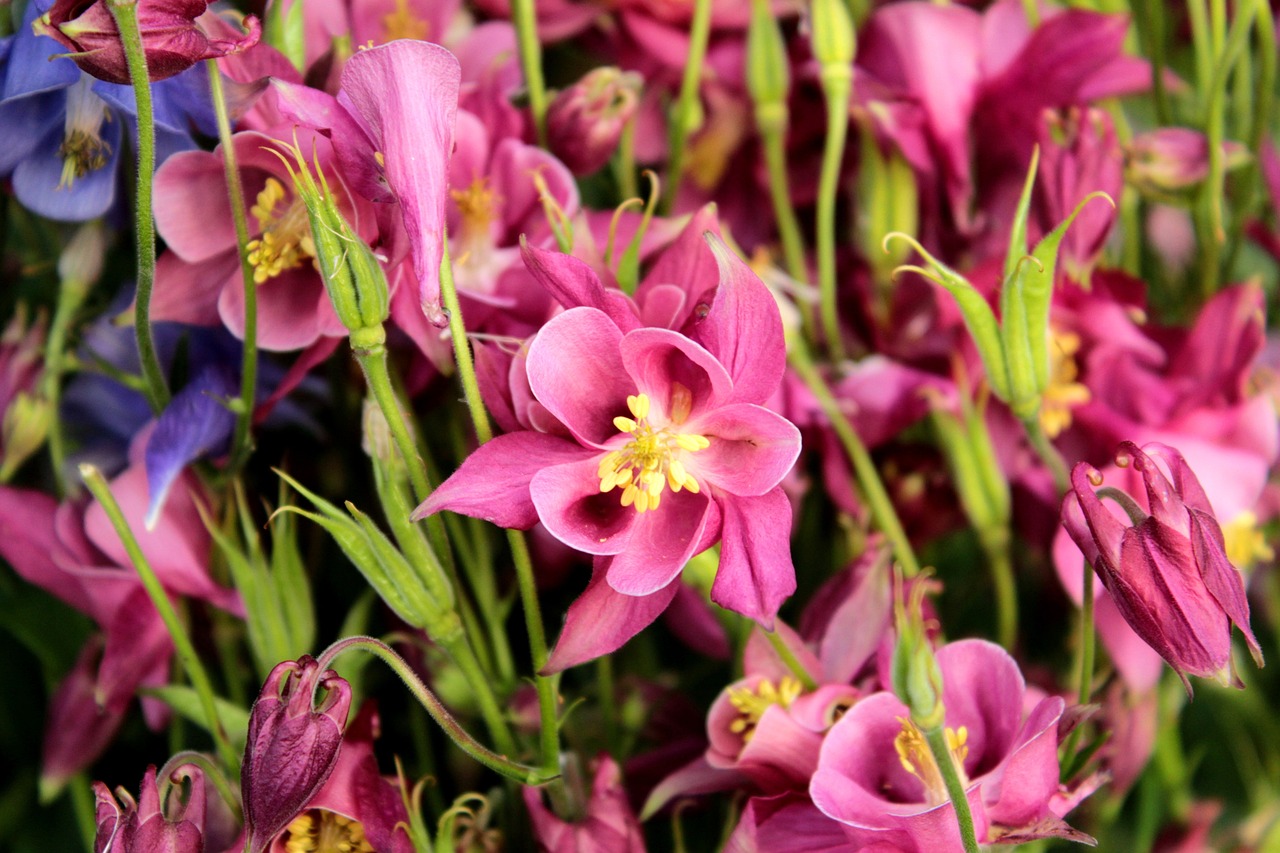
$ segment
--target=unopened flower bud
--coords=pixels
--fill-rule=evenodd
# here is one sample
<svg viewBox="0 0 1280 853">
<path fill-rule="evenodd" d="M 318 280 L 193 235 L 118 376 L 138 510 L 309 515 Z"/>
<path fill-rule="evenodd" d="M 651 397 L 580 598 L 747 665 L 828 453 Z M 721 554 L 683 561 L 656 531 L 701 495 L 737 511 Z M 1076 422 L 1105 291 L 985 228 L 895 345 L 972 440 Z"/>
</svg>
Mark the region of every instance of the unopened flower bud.
<svg viewBox="0 0 1280 853">
<path fill-rule="evenodd" d="M 1196 129 L 1176 128 L 1162 128 L 1139 135 L 1126 148 L 1126 178 L 1142 192 L 1159 197 L 1195 189 L 1209 174 L 1209 144 L 1206 136 Z M 1247 151 L 1240 143 L 1225 141 L 1222 148 L 1224 167 L 1229 170 L 1244 164 L 1250 159 Z"/>
<path fill-rule="evenodd" d="M 101 275 L 108 245 L 106 229 L 100 220 L 92 220 L 79 227 L 64 249 L 57 263 L 58 276 L 64 283 L 72 283 L 86 289 L 96 283 Z"/>
<path fill-rule="evenodd" d="M 814 0 L 812 8 L 811 34 L 812 50 L 821 67 L 824 75 L 831 73 L 834 69 L 845 68 L 851 76 L 856 50 L 854 23 L 844 0 Z"/>
<path fill-rule="evenodd" d="M 0 480 L 7 480 L 28 457 L 42 446 L 48 434 L 53 412 L 48 400 L 23 391 L 18 393 L 4 412 L 3 419 L 0 423 Z"/>
<path fill-rule="evenodd" d="M 783 125 L 786 121 L 786 103 L 790 86 L 789 62 L 783 37 L 776 17 L 769 6 L 768 0 L 752 0 L 752 15 L 748 33 L 745 71 L 748 92 L 756 106 L 758 121 L 777 118 Z"/>
<path fill-rule="evenodd" d="M 912 586 L 909 602 L 903 607 L 899 582 L 899 589 L 895 591 L 895 620 L 898 635 L 892 658 L 892 684 L 895 695 L 910 709 L 912 721 L 923 731 L 930 731 L 941 726 L 945 718 L 942 677 L 924 621 L 922 611 L 925 583 L 916 583 Z"/>
<path fill-rule="evenodd" d="M 259 853 L 295 818 L 330 776 L 335 765 L 352 698 L 349 684 L 330 669 L 321 674 L 317 660 L 305 655 L 297 661 L 280 662 L 269 675 L 251 711 L 241 781 L 248 852 Z M 318 681 L 319 705 L 311 705 Z"/>
<path fill-rule="evenodd" d="M 636 112 L 642 80 L 638 74 L 613 67 L 603 67 L 592 70 L 575 84 L 557 95 L 548 108 L 547 119 L 548 146 L 574 174 L 583 175 L 593 173 L 604 165 L 616 149 L 624 127 Z"/>
<path fill-rule="evenodd" d="M 95 849 L 104 853 L 199 853 L 205 848 L 203 835 L 206 807 L 206 795 L 203 772 L 195 765 L 184 765 L 176 769 L 169 779 L 158 781 L 155 765 L 148 767 L 141 784 L 137 801 L 125 790 L 119 788 L 115 796 L 101 781 L 94 784 L 96 800 L 96 832 Z"/>
<path fill-rule="evenodd" d="M 240 52 L 256 44 L 261 34 L 258 20 L 252 16 L 245 17 L 246 33 L 238 39 L 210 39 L 197 25 L 196 20 L 207 8 L 209 0 L 136 0 L 136 15 L 150 81 L 155 82 L 174 76 L 201 61 Z M 83 0 L 58 0 L 48 12 L 33 24 L 35 33 L 52 37 L 71 50 L 70 57 L 89 75 L 108 82 L 128 85 L 131 78 L 121 36 L 108 4 L 112 0 L 98 0 L 86 7 Z"/>
</svg>

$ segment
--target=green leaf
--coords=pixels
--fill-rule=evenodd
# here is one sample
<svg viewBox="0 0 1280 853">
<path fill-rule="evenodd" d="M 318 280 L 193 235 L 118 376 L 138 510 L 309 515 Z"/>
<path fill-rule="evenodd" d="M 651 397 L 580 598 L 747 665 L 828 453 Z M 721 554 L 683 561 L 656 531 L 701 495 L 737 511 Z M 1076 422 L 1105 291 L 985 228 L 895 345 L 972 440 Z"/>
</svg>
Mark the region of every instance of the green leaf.
<svg viewBox="0 0 1280 853">
<path fill-rule="evenodd" d="M 139 689 L 140 693 L 158 698 L 183 717 L 209 731 L 199 695 L 195 690 L 184 685 L 166 685 Z M 216 714 L 233 747 L 242 752 L 246 742 L 249 711 L 221 697 L 215 697 L 214 701 Z"/>
</svg>

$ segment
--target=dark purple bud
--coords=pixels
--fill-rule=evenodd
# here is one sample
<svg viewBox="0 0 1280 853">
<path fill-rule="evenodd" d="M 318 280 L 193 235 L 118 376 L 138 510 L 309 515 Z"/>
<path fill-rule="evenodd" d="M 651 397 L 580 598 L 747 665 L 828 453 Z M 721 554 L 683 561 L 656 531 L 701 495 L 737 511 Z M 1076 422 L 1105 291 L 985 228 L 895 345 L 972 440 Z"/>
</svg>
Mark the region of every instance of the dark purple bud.
<svg viewBox="0 0 1280 853">
<path fill-rule="evenodd" d="M 241 782 L 249 853 L 260 853 L 302 810 L 333 772 L 351 702 L 350 685 L 330 669 L 321 674 L 317 660 L 305 655 L 297 661 L 282 662 L 271 671 L 251 712 Z M 319 706 L 313 707 L 310 701 L 319 681 Z"/>
<path fill-rule="evenodd" d="M 95 853 L 204 853 L 203 828 L 205 816 L 206 797 L 203 772 L 190 764 L 176 769 L 165 783 L 165 791 L 161 793 L 154 765 L 149 767 L 142 780 L 137 802 L 126 790 L 119 789 L 114 796 L 102 782 L 95 782 L 97 832 L 95 840 Z"/>
<path fill-rule="evenodd" d="M 209 0 L 137 0 L 137 14 L 149 78 L 153 82 L 171 77 L 204 60 L 240 52 L 256 44 L 260 37 L 260 25 L 252 15 L 245 18 L 246 32 L 242 37 L 230 39 L 211 39 L 196 25 L 196 19 L 205 12 Z M 71 58 L 88 74 L 109 82 L 128 85 L 131 80 L 119 32 L 106 0 L 88 3 L 83 0 L 57 0 L 50 10 L 33 24 L 34 32 L 52 37 L 72 51 Z"/>
<path fill-rule="evenodd" d="M 547 116 L 548 146 L 574 174 L 583 175 L 593 173 L 605 164 L 616 148 L 624 127 L 635 113 L 638 103 L 641 78 L 633 72 L 624 72 L 613 66 L 594 69 L 571 87 L 559 93 L 549 106 Z"/>
</svg>

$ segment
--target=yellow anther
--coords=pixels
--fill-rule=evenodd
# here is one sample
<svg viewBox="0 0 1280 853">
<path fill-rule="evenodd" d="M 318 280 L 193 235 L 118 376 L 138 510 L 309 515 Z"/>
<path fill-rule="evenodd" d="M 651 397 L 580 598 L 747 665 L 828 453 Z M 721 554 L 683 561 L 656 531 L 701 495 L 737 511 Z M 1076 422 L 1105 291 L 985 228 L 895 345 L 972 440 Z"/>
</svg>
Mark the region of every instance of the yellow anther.
<svg viewBox="0 0 1280 853">
<path fill-rule="evenodd" d="M 366 838 L 363 825 L 342 815 L 325 810 L 314 809 L 303 813 L 290 823 L 281 837 L 286 853 L 374 853 L 374 849 Z"/>
<path fill-rule="evenodd" d="M 301 264 L 308 258 L 315 259 L 315 246 L 305 206 L 298 197 L 287 203 L 287 192 L 276 178 L 268 178 L 250 211 L 255 218 L 263 236 L 246 244 L 249 262 L 254 267 L 254 283 L 261 284 Z"/>
<path fill-rule="evenodd" d="M 627 400 L 628 408 L 637 420 L 644 420 L 648 418 L 650 407 L 650 399 L 647 394 L 642 393 L 638 395 L 628 395 Z"/>
<path fill-rule="evenodd" d="M 1089 401 L 1091 397 L 1089 389 L 1077 381 L 1078 367 L 1074 357 L 1081 344 L 1079 336 L 1073 333 L 1051 331 L 1050 354 L 1050 377 L 1048 386 L 1043 392 L 1039 417 L 1043 429 L 1048 437 L 1055 438 L 1072 423 L 1072 409 Z"/>
<path fill-rule="evenodd" d="M 622 433 L 632 438 L 619 449 L 609 452 L 601 459 L 597 470 L 602 494 L 622 486 L 622 506 L 633 506 L 642 513 L 656 509 L 660 504 L 662 492 L 668 487 L 674 492 L 685 490 L 697 494 L 701 488 L 679 457 L 684 453 L 692 453 L 710 447 L 710 441 L 703 436 L 679 433 L 668 427 L 656 429 L 648 422 L 651 409 L 650 397 L 643 393 L 627 397 L 627 406 L 634 418 L 616 416 L 612 424 Z M 680 402 L 682 388 L 684 396 L 689 397 L 688 389 L 676 382 L 672 401 Z M 691 400 L 682 404 L 686 411 L 691 408 Z"/>
<path fill-rule="evenodd" d="M 499 198 L 493 190 L 488 187 L 486 178 L 478 178 L 466 189 L 450 190 L 450 196 L 457 205 L 462 218 L 461 233 L 464 243 L 469 245 L 475 240 L 487 240 L 489 227 L 494 219 Z"/>
<path fill-rule="evenodd" d="M 634 433 L 638 427 L 636 421 L 622 416 L 618 416 L 613 419 L 614 426 L 621 432 L 630 433 Z"/>
<path fill-rule="evenodd" d="M 785 709 L 790 707 L 803 691 L 801 683 L 792 676 L 783 676 L 776 685 L 769 679 L 762 679 L 754 689 L 744 687 L 738 688 L 730 688 L 728 698 L 731 705 L 740 713 L 730 724 L 730 732 L 742 735 L 743 742 L 751 741 L 756 726 L 767 709 L 772 706 L 777 705 Z"/>
<path fill-rule="evenodd" d="M 901 716 L 898 720 L 902 727 L 894 742 L 895 751 L 903 768 L 921 781 L 925 789 L 927 801 L 933 806 L 948 800 L 946 785 L 934 755 L 924 735 L 911 719 Z M 963 785 L 968 785 L 968 780 L 964 768 L 964 762 L 968 755 L 967 728 L 962 725 L 959 729 L 945 728 L 943 734 L 950 758 Z"/>
<path fill-rule="evenodd" d="M 1258 561 L 1268 561 L 1274 558 L 1275 554 L 1274 550 L 1268 543 L 1265 535 L 1259 527 L 1256 514 L 1251 509 L 1238 514 L 1228 522 L 1222 525 L 1226 555 L 1229 561 L 1236 567 L 1243 570 L 1248 568 Z"/>
<path fill-rule="evenodd" d="M 382 22 L 385 42 L 403 39 L 422 41 L 427 40 L 431 30 L 428 22 L 416 16 L 406 0 L 397 0 L 394 11 L 382 17 Z"/>
</svg>

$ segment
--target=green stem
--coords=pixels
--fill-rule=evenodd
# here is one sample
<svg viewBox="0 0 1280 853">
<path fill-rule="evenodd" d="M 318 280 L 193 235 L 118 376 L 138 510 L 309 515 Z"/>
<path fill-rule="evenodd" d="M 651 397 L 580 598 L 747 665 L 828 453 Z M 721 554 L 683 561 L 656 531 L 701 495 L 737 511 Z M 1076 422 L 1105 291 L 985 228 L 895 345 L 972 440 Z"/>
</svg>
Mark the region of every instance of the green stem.
<svg viewBox="0 0 1280 853">
<path fill-rule="evenodd" d="M 1069 475 L 1066 464 L 1061 455 L 1053 445 L 1046 434 L 1037 415 L 1023 421 L 1025 431 L 1034 450 L 1049 470 L 1054 481 L 1056 490 L 1059 496 L 1065 495 L 1070 487 Z"/>
<path fill-rule="evenodd" d="M 775 631 L 766 631 L 764 633 L 771 646 L 784 664 L 801 683 L 806 692 L 817 689 L 818 683 L 811 673 L 802 664 L 780 634 Z"/>
<path fill-rule="evenodd" d="M 1151 66 L 1153 96 L 1158 124 L 1162 126 L 1173 124 L 1173 116 L 1165 83 L 1166 53 L 1164 21 L 1165 5 L 1161 0 L 1145 0 L 1142 14 L 1135 18 L 1143 24 L 1139 31 L 1147 34 L 1144 53 L 1150 58 Z"/>
<path fill-rule="evenodd" d="M 88 283 L 65 279 L 60 284 L 59 293 L 44 350 L 43 394 L 52 412 L 49 424 L 48 441 L 57 492 L 61 496 L 68 492 L 65 476 L 66 451 L 62 420 L 58 414 L 60 404 L 61 382 L 65 361 L 65 353 L 69 328 L 89 289 Z"/>
<path fill-rule="evenodd" d="M 357 649 L 369 652 L 384 661 L 402 680 L 426 711 L 460 749 L 483 765 L 505 777 L 525 785 L 541 785 L 551 780 L 539 769 L 520 764 L 489 750 L 473 738 L 454 718 L 405 661 L 387 645 L 371 637 L 357 636 L 337 641 L 321 654 L 318 663 L 321 672 L 329 668 L 337 657 L 350 650 Z M 319 679 L 315 687 L 319 690 Z"/>
<path fill-rule="evenodd" d="M 200 768 L 238 822 L 242 814 L 241 798 L 232 789 L 221 769 L 205 754 L 193 751 L 183 751 L 172 755 L 157 773 L 157 780 L 162 782 L 181 766 L 191 764 Z"/>
<path fill-rule="evenodd" d="M 926 739 L 944 782 L 956 816 L 964 849 L 968 853 L 978 853 L 979 849 L 974 828 L 972 816 L 968 800 L 945 737 L 943 727 L 939 726 L 925 732 Z"/>
<path fill-rule="evenodd" d="M 837 284 L 835 218 L 841 166 L 843 160 L 848 124 L 848 103 L 852 82 L 852 69 L 846 66 L 824 68 L 821 77 L 826 100 L 827 126 L 818 190 L 816 219 L 817 239 L 817 260 L 822 323 L 828 351 L 834 361 L 844 360 L 845 354 L 838 323 L 836 292 Z"/>
<path fill-rule="evenodd" d="M 789 364 L 815 396 L 834 429 L 852 464 L 859 486 L 877 525 L 889 541 L 906 577 L 911 578 L 919 574 L 920 566 L 870 454 L 839 406 L 828 386 L 815 367 L 803 343 L 797 340 L 791 342 L 788 358 Z"/>
<path fill-rule="evenodd" d="M 513 560 L 528 633 L 540 711 L 540 749 L 543 772 L 549 781 L 559 777 L 559 735 L 557 689 L 558 677 L 540 674 L 549 659 L 544 627 L 537 596 L 536 582 L 525 538 L 520 530 L 507 530 L 507 537 Z M 481 396 L 467 337 L 464 320 L 453 277 L 446 243 L 441 268 L 441 293 L 443 305 L 448 314 L 451 336 L 459 376 L 478 441 L 482 444 L 492 439 L 492 430 Z M 562 815 L 569 801 L 562 782 L 551 781 L 548 791 L 554 805 Z"/>
<path fill-rule="evenodd" d="M 521 64 L 527 88 L 530 107 L 533 116 L 538 139 L 541 146 L 546 147 L 546 125 L 547 97 L 543 74 L 540 42 L 537 31 L 535 0 L 512 0 L 511 5 L 512 20 L 516 29 Z"/>
<path fill-rule="evenodd" d="M 761 137 L 767 169 L 772 203 L 788 273 L 799 284 L 808 285 L 809 277 L 803 239 L 798 219 L 791 201 L 785 151 L 785 135 L 788 117 L 786 104 L 757 104 L 756 121 Z M 806 339 L 814 339 L 813 314 L 806 305 L 801 311 Z"/>
<path fill-rule="evenodd" d="M 126 519 L 101 472 L 95 466 L 86 463 L 80 466 L 81 475 L 88 489 L 102 506 L 137 572 L 144 587 L 173 641 L 176 652 L 200 700 L 207 724 L 223 764 L 234 773 L 239 773 L 239 755 L 232 745 L 216 712 L 215 696 L 211 682 L 166 592 L 142 551 Z"/>
<path fill-rule="evenodd" d="M 464 633 L 451 640 L 442 642 L 446 650 L 457 664 L 471 687 L 481 713 L 499 751 L 506 755 L 517 755 L 518 748 L 506 718 L 498 702 L 491 679 L 481 666 L 471 645 Z"/>
<path fill-rule="evenodd" d="M 156 351 L 150 317 L 150 304 L 155 275 L 156 254 L 152 194 L 155 165 L 155 134 L 150 83 L 137 15 L 136 3 L 129 0 L 112 0 L 107 4 L 119 31 L 129 70 L 136 101 L 137 125 L 137 186 L 135 203 L 136 263 L 135 335 L 148 399 L 154 412 L 161 412 L 169 401 L 169 391 Z"/>
<path fill-rule="evenodd" d="M 694 9 L 689 38 L 689 49 L 675 112 L 670 129 L 670 153 L 666 192 L 662 199 L 661 214 L 668 214 L 674 206 L 684 171 L 685 148 L 688 137 L 701 122 L 699 98 L 699 91 L 705 57 L 710 34 L 711 0 L 695 0 Z"/>
<path fill-rule="evenodd" d="M 620 137 L 616 156 L 613 162 L 613 167 L 619 190 L 620 197 L 625 200 L 639 196 L 635 170 L 636 166 L 634 149 L 635 123 L 634 117 L 627 121 L 623 127 Z"/>
<path fill-rule="evenodd" d="M 421 503 L 431 492 L 424 463 L 409 432 L 397 397 L 391 383 L 385 345 L 380 342 L 370 346 L 358 346 L 353 338 L 352 348 L 366 378 L 367 383 L 386 420 L 394 442 L 403 460 L 417 500 Z"/>
<path fill-rule="evenodd" d="M 83 771 L 74 775 L 68 782 L 67 789 L 69 793 L 75 822 L 80 836 L 86 850 L 94 850 L 97 832 L 95 796 L 87 774 Z"/>
<path fill-rule="evenodd" d="M 224 167 L 225 178 L 237 240 L 237 247 L 244 289 L 243 346 L 240 398 L 231 456 L 234 464 L 242 463 L 249 453 L 251 439 L 250 430 L 256 399 L 256 384 L 258 357 L 256 338 L 257 314 L 257 294 L 253 268 L 247 247 L 250 239 L 246 209 L 222 79 L 216 60 L 210 59 L 206 63 Z"/>
<path fill-rule="evenodd" d="M 1095 596 L 1093 570 L 1087 560 L 1082 560 L 1083 588 L 1080 620 L 1078 705 L 1085 706 L 1090 703 L 1092 696 L 1096 635 L 1094 627 Z M 1073 763 L 1082 736 L 1083 724 L 1079 724 L 1072 731 L 1063 748 L 1062 756 L 1064 761 Z"/>
<path fill-rule="evenodd" d="M 989 565 L 996 596 L 997 624 L 997 639 L 1000 645 L 1011 652 L 1017 639 L 1018 621 L 1018 608 L 1015 576 L 1010 551 L 1011 538 L 1008 527 L 998 527 L 993 529 L 979 530 L 978 536 Z"/>
</svg>

